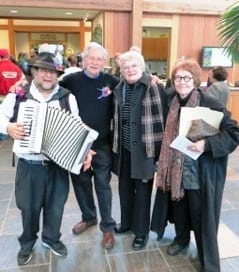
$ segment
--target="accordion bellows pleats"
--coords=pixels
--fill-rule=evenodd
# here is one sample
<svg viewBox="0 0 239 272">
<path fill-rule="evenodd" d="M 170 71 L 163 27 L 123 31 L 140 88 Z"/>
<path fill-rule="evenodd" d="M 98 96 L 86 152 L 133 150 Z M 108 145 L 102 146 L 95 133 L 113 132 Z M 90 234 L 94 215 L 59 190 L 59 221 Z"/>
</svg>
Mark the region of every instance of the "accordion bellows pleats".
<svg viewBox="0 0 239 272">
<path fill-rule="evenodd" d="M 77 117 L 64 110 L 48 106 L 48 103 L 39 103 L 33 100 L 28 100 L 25 102 L 21 102 L 19 108 L 17 122 L 23 123 L 26 136 L 21 140 L 14 140 L 13 148 L 13 152 L 18 153 L 32 154 L 36 153 L 37 154 L 41 153 L 63 168 L 75 174 L 79 174 L 84 160 L 93 143 L 98 136 L 98 132 L 90 128 L 82 121 L 80 117 Z"/>
</svg>

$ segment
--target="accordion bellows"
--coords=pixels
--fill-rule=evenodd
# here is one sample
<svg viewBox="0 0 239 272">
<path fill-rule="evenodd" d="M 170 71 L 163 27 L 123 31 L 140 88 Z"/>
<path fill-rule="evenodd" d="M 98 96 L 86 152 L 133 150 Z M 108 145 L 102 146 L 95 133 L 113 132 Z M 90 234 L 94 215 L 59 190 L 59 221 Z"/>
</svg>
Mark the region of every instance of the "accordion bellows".
<svg viewBox="0 0 239 272">
<path fill-rule="evenodd" d="M 93 143 L 98 136 L 98 132 L 90 128 L 82 121 L 80 117 L 77 117 L 64 110 L 48 106 L 47 103 L 39 103 L 33 100 L 28 100 L 25 102 L 21 102 L 19 108 L 17 122 L 24 124 L 24 128 L 26 135 L 23 140 L 14 140 L 13 148 L 13 152 L 18 153 L 27 153 L 29 154 L 34 153 L 38 154 L 41 153 L 63 168 L 75 174 L 79 174 L 84 160 Z"/>
</svg>

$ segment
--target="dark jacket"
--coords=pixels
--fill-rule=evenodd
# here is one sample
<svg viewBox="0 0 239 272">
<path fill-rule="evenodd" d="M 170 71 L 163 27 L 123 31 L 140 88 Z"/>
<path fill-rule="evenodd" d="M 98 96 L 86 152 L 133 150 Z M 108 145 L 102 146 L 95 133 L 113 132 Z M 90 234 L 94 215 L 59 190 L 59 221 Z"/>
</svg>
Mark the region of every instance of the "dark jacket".
<svg viewBox="0 0 239 272">
<path fill-rule="evenodd" d="M 203 239 L 203 245 L 204 263 L 212 263 L 214 260 L 217 267 L 219 258 L 217 239 L 217 234 L 219 223 L 221 205 L 223 192 L 226 176 L 228 157 L 229 154 L 234 151 L 239 143 L 239 128 L 236 121 L 232 120 L 228 111 L 215 99 L 200 91 L 200 106 L 208 107 L 215 110 L 225 113 L 220 125 L 220 131 L 217 135 L 211 136 L 206 139 L 205 152 L 200 156 L 198 160 L 200 188 L 202 193 L 202 212 L 201 216 Z M 171 219 L 170 206 L 170 192 L 163 193 L 159 190 L 159 196 L 155 205 L 152 218 L 151 229 L 152 230 L 162 234 L 167 223 L 167 221 Z M 209 270 L 213 272 L 217 270 Z M 171 99 L 169 99 L 170 104 Z"/>
<path fill-rule="evenodd" d="M 112 97 L 111 92 L 115 87 L 118 84 L 119 80 L 113 76 L 106 73 L 101 72 L 97 78 L 92 78 L 88 77 L 84 71 L 68 74 L 58 83 L 65 88 L 69 89 L 76 98 L 79 110 L 79 114 L 82 120 L 89 126 L 99 132 L 99 135 L 93 145 L 93 150 L 96 146 L 98 148 L 104 145 L 108 145 L 110 142 L 110 137 L 111 131 L 110 127 L 112 118 Z M 109 93 L 105 92 L 108 88 L 110 91 Z"/>
<path fill-rule="evenodd" d="M 131 124 L 130 130 L 131 136 L 131 178 L 142 179 L 148 180 L 153 178 L 154 173 L 155 169 L 155 159 L 158 158 L 159 153 L 160 149 L 160 145 L 154 148 L 157 152 L 156 157 L 147 158 L 146 153 L 146 148 L 145 144 L 141 141 L 141 113 L 142 101 L 149 85 L 151 81 L 150 75 L 144 73 L 141 79 L 139 80 L 140 84 L 136 92 L 133 92 L 131 100 L 130 124 Z M 118 102 L 119 106 L 119 141 L 122 137 L 121 132 L 122 112 L 123 86 L 124 82 L 122 80 L 115 89 L 113 93 L 115 98 Z M 119 150 L 117 154 L 113 153 L 113 172 L 118 176 L 121 163 L 121 150 Z M 161 99 L 161 103 L 164 110 L 165 100 L 165 96 L 164 89 L 162 85 L 157 85 L 160 95 Z M 121 141 L 118 145 L 121 146 Z M 149 88 L 153 88 L 152 86 Z"/>
</svg>

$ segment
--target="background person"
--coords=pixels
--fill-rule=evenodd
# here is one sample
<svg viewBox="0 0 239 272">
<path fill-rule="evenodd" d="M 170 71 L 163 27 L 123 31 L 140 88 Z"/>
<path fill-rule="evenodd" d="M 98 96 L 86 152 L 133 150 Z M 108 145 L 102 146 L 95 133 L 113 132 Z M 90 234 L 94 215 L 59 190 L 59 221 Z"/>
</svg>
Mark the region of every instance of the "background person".
<svg viewBox="0 0 239 272">
<path fill-rule="evenodd" d="M 224 106 L 227 106 L 227 104 L 230 92 L 230 89 L 227 83 L 228 74 L 226 69 L 224 67 L 220 66 L 216 66 L 212 68 L 211 68 L 208 73 L 208 79 L 210 83 L 209 87 L 208 87 L 207 91 L 210 96 L 214 97 L 220 101 Z"/>
<path fill-rule="evenodd" d="M 120 72 L 120 66 L 119 59 L 121 54 L 120 52 L 116 52 L 113 60 L 113 66 L 109 73 L 115 76 L 116 76 L 119 80 L 121 75 Z"/>
<path fill-rule="evenodd" d="M 65 76 L 70 74 L 73 73 L 77 72 L 82 71 L 82 68 L 81 68 L 77 66 L 78 62 L 78 60 L 77 56 L 73 55 L 71 55 L 67 57 L 67 68 L 64 69 L 64 74 L 61 75 L 58 79 L 59 81 L 62 80 Z"/>
<path fill-rule="evenodd" d="M 25 52 L 19 52 L 17 60 L 17 63 L 22 70 L 24 74 L 27 72 L 28 68 L 28 62 L 29 58 L 27 53 Z"/>
<path fill-rule="evenodd" d="M 239 87 L 239 80 L 236 80 L 234 84 L 234 87 Z"/>
<path fill-rule="evenodd" d="M 114 172 L 118 175 L 119 183 L 118 187 L 120 200 L 121 221 L 115 228 L 116 233 L 123 233 L 132 230 L 135 235 L 132 245 L 134 250 L 140 250 L 145 247 L 148 237 L 150 222 L 150 210 L 151 196 L 153 181 L 155 160 L 159 154 L 161 141 L 163 130 L 164 110 L 163 112 L 164 103 L 163 99 L 164 95 L 164 90 L 162 86 L 152 82 L 152 78 L 149 74 L 145 73 L 145 64 L 143 56 L 139 52 L 133 51 L 129 51 L 120 55 L 120 68 L 123 79 L 113 92 L 115 105 L 114 114 L 114 135 L 113 139 L 114 161 Z"/>
<path fill-rule="evenodd" d="M 1 49 L 0 50 L 0 96 L 6 96 L 9 92 L 10 87 L 13 85 L 23 77 L 23 73 L 20 67 L 12 62 L 10 59 L 10 55 L 8 50 L 3 48 Z"/>
<path fill-rule="evenodd" d="M 156 184 L 158 187 L 152 217 L 151 230 L 158 232 L 162 232 L 170 216 L 175 225 L 176 235 L 173 242 L 168 246 L 167 253 L 170 255 L 176 255 L 180 252 L 188 245 L 190 238 L 190 226 L 194 232 L 199 258 L 203 272 L 216 272 L 220 271 L 220 264 L 217 240 L 217 236 L 222 198 L 226 175 L 227 168 L 228 156 L 237 146 L 239 142 L 239 128 L 236 122 L 230 118 L 230 114 L 222 104 L 216 99 L 211 97 L 205 92 L 198 89 L 202 72 L 198 63 L 194 60 L 189 59 L 177 63 L 173 69 L 171 78 L 176 91 L 169 99 L 169 109 L 159 159 L 157 166 L 157 175 Z M 196 161 L 169 146 L 174 139 L 178 136 L 179 130 L 180 109 L 185 106 L 188 107 L 195 107 L 199 106 L 206 107 L 222 112 L 223 116 L 218 134 L 200 140 L 189 145 L 187 148 L 194 152 L 204 152 Z"/>
</svg>

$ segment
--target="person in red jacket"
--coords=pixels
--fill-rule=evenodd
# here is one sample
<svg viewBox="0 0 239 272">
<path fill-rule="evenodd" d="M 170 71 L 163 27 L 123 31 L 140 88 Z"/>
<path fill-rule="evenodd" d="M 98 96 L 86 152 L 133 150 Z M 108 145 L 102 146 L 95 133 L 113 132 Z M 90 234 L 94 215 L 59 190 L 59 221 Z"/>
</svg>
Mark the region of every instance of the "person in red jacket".
<svg viewBox="0 0 239 272">
<path fill-rule="evenodd" d="M 22 78 L 23 74 L 21 69 L 20 68 L 20 67 L 13 63 L 10 59 L 9 51 L 6 49 L 0 49 L 0 95 L 4 96 L 8 94 L 10 87 L 13 85 Z"/>
</svg>

